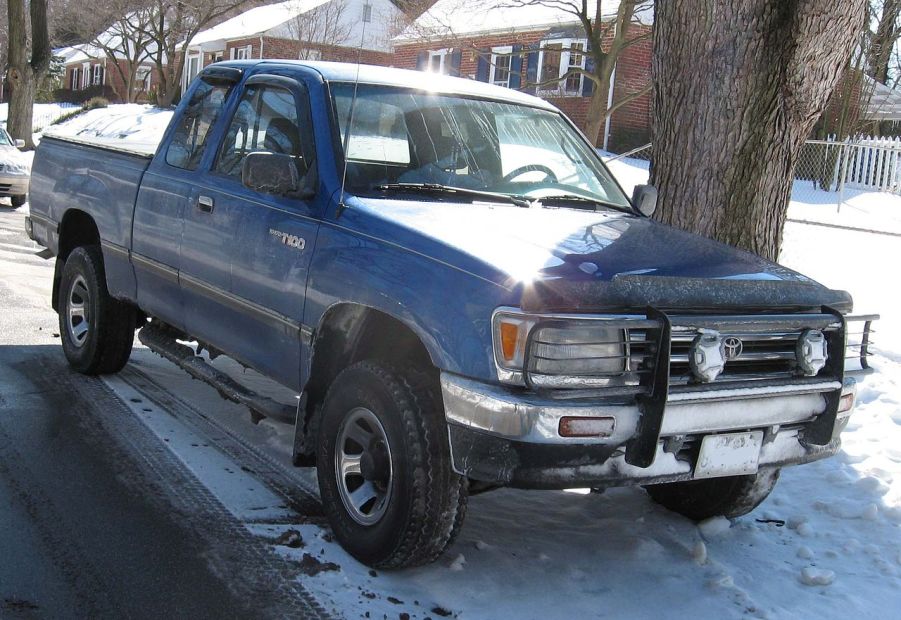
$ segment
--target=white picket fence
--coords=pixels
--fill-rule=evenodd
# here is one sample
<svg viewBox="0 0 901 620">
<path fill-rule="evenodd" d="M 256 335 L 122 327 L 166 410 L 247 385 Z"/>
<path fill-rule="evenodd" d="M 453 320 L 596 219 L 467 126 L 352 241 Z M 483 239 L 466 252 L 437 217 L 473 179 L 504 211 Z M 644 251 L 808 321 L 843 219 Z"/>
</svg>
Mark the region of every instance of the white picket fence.
<svg viewBox="0 0 901 620">
<path fill-rule="evenodd" d="M 833 139 L 807 141 L 801 155 L 796 172 L 796 180 L 815 180 L 821 189 L 840 192 L 845 188 L 901 193 L 901 137 L 892 137 L 857 136 L 844 141 L 837 141 Z"/>
<path fill-rule="evenodd" d="M 881 138 L 863 137 L 847 144 L 845 157 L 843 163 L 844 169 L 842 175 L 845 185 L 856 188 L 901 193 L 901 138 Z"/>
</svg>

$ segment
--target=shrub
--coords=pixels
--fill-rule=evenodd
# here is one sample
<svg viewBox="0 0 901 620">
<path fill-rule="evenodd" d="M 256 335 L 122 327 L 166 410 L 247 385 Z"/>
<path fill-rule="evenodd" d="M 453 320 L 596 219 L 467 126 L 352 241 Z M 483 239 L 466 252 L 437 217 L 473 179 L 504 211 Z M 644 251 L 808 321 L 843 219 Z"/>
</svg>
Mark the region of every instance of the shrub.
<svg viewBox="0 0 901 620">
<path fill-rule="evenodd" d="M 97 96 L 89 99 L 82 104 L 82 110 L 91 110 L 101 108 L 105 108 L 109 106 L 109 101 L 103 97 Z"/>
</svg>

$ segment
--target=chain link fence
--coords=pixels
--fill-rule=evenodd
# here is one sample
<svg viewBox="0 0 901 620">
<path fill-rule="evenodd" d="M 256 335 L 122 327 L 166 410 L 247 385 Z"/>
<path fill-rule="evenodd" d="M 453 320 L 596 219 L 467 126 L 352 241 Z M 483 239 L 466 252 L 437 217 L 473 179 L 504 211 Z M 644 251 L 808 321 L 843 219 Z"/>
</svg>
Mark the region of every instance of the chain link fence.
<svg viewBox="0 0 901 620">
<path fill-rule="evenodd" d="M 804 144 L 797 163 L 791 202 L 806 205 L 833 205 L 838 212 L 848 199 L 865 192 L 888 193 L 901 196 L 901 138 L 876 138 L 863 136 L 841 142 L 833 140 L 810 140 Z M 624 186 L 647 182 L 647 172 L 653 156 L 653 145 L 646 144 L 637 148 L 617 154 L 602 151 L 601 156 Z"/>
</svg>

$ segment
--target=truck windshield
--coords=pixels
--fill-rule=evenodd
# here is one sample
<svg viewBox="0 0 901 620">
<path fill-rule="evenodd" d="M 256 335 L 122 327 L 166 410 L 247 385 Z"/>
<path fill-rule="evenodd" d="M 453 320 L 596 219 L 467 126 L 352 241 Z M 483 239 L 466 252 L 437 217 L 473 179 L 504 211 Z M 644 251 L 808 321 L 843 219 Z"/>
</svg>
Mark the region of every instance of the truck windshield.
<svg viewBox="0 0 901 620">
<path fill-rule="evenodd" d="M 356 105 L 351 120 L 351 106 L 355 86 L 349 82 L 333 85 L 332 91 L 343 147 L 348 126 L 352 125 L 347 150 L 347 190 L 360 195 L 401 197 L 415 185 L 451 187 L 504 194 L 561 205 L 568 199 L 628 209 L 629 202 L 591 148 L 557 112 L 496 101 L 425 92 L 401 88 L 361 84 L 358 88 Z"/>
</svg>

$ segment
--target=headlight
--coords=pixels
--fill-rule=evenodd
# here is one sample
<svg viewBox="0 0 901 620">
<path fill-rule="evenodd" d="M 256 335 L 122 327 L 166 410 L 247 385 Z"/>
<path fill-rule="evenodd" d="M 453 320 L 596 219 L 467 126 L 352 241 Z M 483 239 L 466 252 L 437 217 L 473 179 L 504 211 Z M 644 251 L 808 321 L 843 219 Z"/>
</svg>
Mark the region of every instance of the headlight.
<svg viewBox="0 0 901 620">
<path fill-rule="evenodd" d="M 516 313 L 496 312 L 494 319 L 494 349 L 500 380 L 510 383 L 528 383 L 536 387 L 553 388 L 585 388 L 624 385 L 624 376 L 629 370 L 629 352 L 625 328 L 606 326 L 604 321 L 546 317 L 533 317 Z"/>
</svg>

